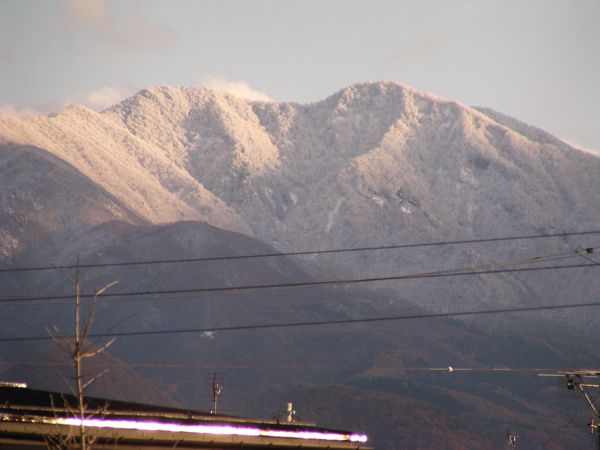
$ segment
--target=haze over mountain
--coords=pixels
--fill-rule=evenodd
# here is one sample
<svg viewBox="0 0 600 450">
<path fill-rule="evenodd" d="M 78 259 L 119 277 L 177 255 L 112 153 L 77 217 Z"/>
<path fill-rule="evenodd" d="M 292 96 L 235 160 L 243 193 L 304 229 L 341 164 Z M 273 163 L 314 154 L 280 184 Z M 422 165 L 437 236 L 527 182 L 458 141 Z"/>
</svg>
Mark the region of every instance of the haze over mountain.
<svg viewBox="0 0 600 450">
<path fill-rule="evenodd" d="M 600 219 L 600 157 L 572 147 L 543 131 L 486 108 L 472 108 L 391 82 L 353 85 L 322 101 L 310 105 L 250 101 L 202 88 L 151 87 L 99 114 L 76 105 L 46 117 L 14 117 L 0 112 L 0 268 L 62 264 L 127 261 L 251 254 L 543 234 L 597 229 Z M 232 388 L 248 413 L 265 414 L 263 398 L 270 389 L 278 401 L 295 392 L 304 409 L 321 418 L 325 395 L 318 402 L 313 395 L 332 383 L 331 406 L 350 393 L 358 399 L 372 399 L 385 412 L 407 404 L 407 412 L 376 424 L 361 414 L 349 415 L 375 431 L 380 448 L 438 447 L 444 443 L 443 433 L 428 441 L 422 437 L 427 425 L 412 424 L 411 408 L 437 416 L 442 430 L 460 429 L 460 436 L 485 448 L 496 448 L 496 441 L 487 436 L 485 411 L 494 411 L 500 433 L 507 423 L 517 423 L 532 433 L 523 440 L 537 446 L 551 432 L 537 422 L 539 411 L 548 408 L 545 423 L 560 426 L 561 408 L 545 399 L 547 392 L 534 380 L 511 381 L 476 377 L 456 384 L 408 375 L 397 368 L 457 365 L 592 366 L 598 355 L 580 335 L 597 335 L 597 316 L 590 309 L 549 315 L 486 317 L 494 332 L 477 324 L 434 321 L 376 327 L 282 330 L 259 334 L 203 334 L 119 341 L 111 351 L 125 363 L 173 362 L 245 367 L 251 374 L 232 371 Z M 82 284 L 88 291 L 118 278 L 113 293 L 286 283 L 345 277 L 381 277 L 477 265 L 562 253 L 564 259 L 549 260 L 544 265 L 590 263 L 589 268 L 418 280 L 331 288 L 218 295 L 185 299 L 163 295 L 160 301 L 131 302 L 112 299 L 100 308 L 96 326 L 107 330 L 115 320 L 130 317 L 122 329 L 134 330 L 228 326 L 233 324 L 341 319 L 496 307 L 594 301 L 600 285 L 595 264 L 576 255 L 574 248 L 600 247 L 598 235 L 447 246 L 187 265 L 169 264 L 135 267 L 108 267 L 82 271 Z M 69 327 L 69 304 L 3 304 L 3 336 L 40 335 L 49 323 Z M 1 295 L 71 295 L 71 273 L 45 272 L 0 273 Z M 149 367 L 143 372 L 177 401 L 200 401 L 197 370 L 167 372 Z M 36 346 L 0 348 L 0 354 L 10 360 L 40 351 Z M 317 373 L 308 369 L 269 371 L 268 367 L 325 364 L 335 368 Z M 393 438 L 385 435 L 382 422 L 400 430 Z M 461 438 L 453 437 L 448 447 L 461 448 Z M 583 434 L 572 433 L 573 442 L 586 442 Z M 358 412 L 360 400 L 347 406 Z"/>
</svg>

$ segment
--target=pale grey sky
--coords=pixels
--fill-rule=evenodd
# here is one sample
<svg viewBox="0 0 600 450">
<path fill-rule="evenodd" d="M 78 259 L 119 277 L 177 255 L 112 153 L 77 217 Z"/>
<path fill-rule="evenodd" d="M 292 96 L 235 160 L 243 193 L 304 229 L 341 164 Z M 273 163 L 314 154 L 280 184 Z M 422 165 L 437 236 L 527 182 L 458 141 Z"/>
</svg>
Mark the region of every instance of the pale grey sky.
<svg viewBox="0 0 600 450">
<path fill-rule="evenodd" d="M 144 87 L 152 85 L 194 86 L 202 84 L 231 89 L 246 95 L 264 95 L 280 101 L 313 102 L 355 82 L 392 80 L 470 105 L 487 106 L 544 129 L 579 146 L 600 151 L 600 0 L 423 0 L 417 1 L 287 0 L 0 0 L 0 109 L 13 112 L 50 111 L 69 103 L 81 103 L 99 110 Z"/>
</svg>

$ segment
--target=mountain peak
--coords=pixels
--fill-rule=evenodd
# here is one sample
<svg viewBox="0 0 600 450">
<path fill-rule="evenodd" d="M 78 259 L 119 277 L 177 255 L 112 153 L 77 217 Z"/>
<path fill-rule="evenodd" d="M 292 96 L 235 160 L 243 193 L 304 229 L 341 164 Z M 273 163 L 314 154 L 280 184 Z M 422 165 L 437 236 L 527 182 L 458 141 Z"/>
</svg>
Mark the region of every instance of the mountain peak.
<svg viewBox="0 0 600 450">
<path fill-rule="evenodd" d="M 484 267 L 494 262 L 537 261 L 536 255 L 575 254 L 572 249 L 593 247 L 599 239 L 589 234 L 550 239 L 550 235 L 596 229 L 600 220 L 600 159 L 574 149 L 539 130 L 487 109 L 474 109 L 389 81 L 351 85 L 320 102 L 308 104 L 253 102 L 204 88 L 156 87 L 145 89 L 101 114 L 75 105 L 49 117 L 22 118 L 0 115 L 0 264 L 24 267 L 65 264 L 81 253 L 89 262 L 148 261 L 352 248 L 383 248 L 400 244 L 416 244 L 397 251 L 325 253 L 295 260 L 315 274 L 315 280 L 384 277 L 450 270 L 457 267 Z M 115 308 L 135 320 L 135 329 L 166 329 L 169 322 L 180 328 L 220 326 L 244 316 L 250 323 L 321 317 L 391 316 L 406 312 L 405 299 L 437 312 L 560 304 L 569 298 L 591 303 L 600 288 L 600 279 L 591 267 L 567 271 L 547 270 L 450 277 L 369 285 L 384 290 L 386 295 L 344 287 L 322 290 L 232 293 L 230 302 L 224 292 L 213 301 L 185 302 L 145 302 L 142 309 L 128 302 L 113 302 L 104 309 L 107 320 L 116 317 Z M 337 336 L 332 350 L 341 364 L 351 353 L 357 362 L 374 357 L 374 365 L 356 376 L 370 384 L 405 376 L 396 369 L 413 363 L 437 366 L 440 354 L 454 365 L 489 360 L 487 340 L 476 355 L 472 343 L 485 334 L 462 335 L 450 346 L 445 324 L 415 324 L 413 331 L 389 324 L 389 332 L 377 331 L 383 342 L 348 333 L 348 341 L 339 341 L 338 331 L 325 327 L 328 334 L 282 332 L 283 341 L 271 334 L 240 348 L 238 333 L 217 333 L 214 339 L 199 334 L 196 340 L 173 338 L 181 356 L 211 362 L 215 354 L 241 349 L 240 361 L 247 361 L 246 348 L 254 348 L 268 361 L 283 355 L 286 362 L 327 360 L 311 352 Z M 100 286 L 113 279 L 125 280 L 121 292 L 236 286 L 303 282 L 306 277 L 283 257 L 252 260 L 118 267 L 84 271 L 88 286 Z M 64 278 L 51 271 L 4 277 L 8 293 L 22 284 L 27 293 L 64 293 Z M 30 309 L 10 308 L 5 323 L 13 323 L 8 336 L 22 328 L 41 325 L 42 318 Z M 597 330 L 597 314 L 562 313 L 556 320 L 571 320 L 579 330 Z M 418 328 L 432 343 L 424 358 L 409 339 L 398 347 L 396 331 L 410 338 Z M 155 358 L 178 356 L 135 342 L 131 355 Z M 512 346 L 494 347 L 498 364 L 515 362 Z M 200 225 L 196 221 L 250 235 L 277 248 L 260 247 L 245 237 Z M 538 368 L 554 360 L 554 355 L 526 348 L 517 362 L 539 352 Z M 286 338 L 295 334 L 310 352 L 298 358 Z M 532 329 L 510 315 L 510 334 Z M 53 301 L 44 323 L 58 323 L 49 317 L 66 317 Z M 417 243 L 462 241 L 466 245 L 421 246 Z M 508 237 L 499 242 L 465 243 L 474 238 Z M 498 328 L 501 317 L 492 316 L 487 323 Z M 249 385 L 244 371 L 240 392 Z M 364 342 L 357 357 L 354 342 Z M 536 235 L 547 239 L 511 239 Z"/>
<path fill-rule="evenodd" d="M 480 216 L 463 201 L 483 197 L 489 203 L 501 185 L 531 193 L 530 172 L 538 173 L 539 183 L 551 192 L 558 179 L 568 180 L 576 172 L 594 186 L 596 169 L 583 155 L 552 136 L 490 110 L 472 108 L 390 81 L 356 83 L 315 104 L 253 102 L 204 87 L 155 86 L 143 90 L 101 114 L 80 106 L 69 107 L 48 118 L 11 120 L 10 115 L 0 121 L 0 141 L 36 146 L 58 156 L 102 186 L 132 211 L 152 222 L 166 222 L 184 219 L 205 220 L 227 229 L 244 230 L 252 222 L 252 233 L 266 240 L 281 239 L 294 246 L 301 246 L 304 233 L 321 232 L 336 236 L 336 224 L 343 223 L 344 209 L 368 209 L 374 218 L 380 213 L 370 208 L 382 208 L 396 219 L 371 224 L 366 220 L 356 227 L 372 227 L 385 235 L 398 232 L 391 224 L 397 219 L 412 229 L 436 231 L 458 221 L 463 226 L 502 231 L 504 224 L 515 223 L 515 201 L 534 209 L 524 198 L 507 196 L 503 212 Z M 572 193 L 569 201 L 557 191 L 553 201 L 567 205 L 583 202 L 584 194 Z M 527 224 L 542 222 L 547 213 L 543 210 Z M 306 209 L 313 202 L 318 213 Z M 342 240 L 331 245 L 350 245 Z M 295 226 L 305 231 L 293 234 Z M 584 223 L 595 223 L 590 217 Z"/>
<path fill-rule="evenodd" d="M 54 112 L 50 113 L 47 117 L 53 118 L 60 117 L 78 116 L 80 117 L 91 116 L 99 114 L 99 113 L 83 105 L 77 104 L 71 104 L 63 107 Z"/>
</svg>

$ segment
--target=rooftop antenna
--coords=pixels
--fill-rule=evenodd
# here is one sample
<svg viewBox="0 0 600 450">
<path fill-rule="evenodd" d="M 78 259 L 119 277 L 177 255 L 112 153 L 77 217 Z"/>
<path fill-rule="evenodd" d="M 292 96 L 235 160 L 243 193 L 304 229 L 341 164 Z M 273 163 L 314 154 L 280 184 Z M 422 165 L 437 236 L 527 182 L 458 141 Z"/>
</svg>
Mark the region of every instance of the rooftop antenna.
<svg viewBox="0 0 600 450">
<path fill-rule="evenodd" d="M 217 410 L 218 398 L 220 395 L 222 391 L 222 383 L 218 383 L 217 380 L 217 375 L 215 372 L 213 375 L 212 388 L 213 408 L 211 412 L 211 414 L 217 415 Z"/>
<path fill-rule="evenodd" d="M 293 408 L 293 404 L 290 402 L 286 402 L 283 410 L 280 410 L 274 417 L 278 424 L 282 422 L 287 423 L 292 423 L 296 422 L 301 419 L 296 413 L 296 412 Z"/>
<path fill-rule="evenodd" d="M 282 417 L 286 423 L 293 423 L 302 419 L 296 414 L 296 410 L 294 410 L 293 405 L 291 402 L 286 402 L 285 405 L 285 409 L 280 413 L 280 417 Z"/>
<path fill-rule="evenodd" d="M 516 442 L 519 436 L 514 434 L 509 431 L 511 430 L 507 430 L 506 435 L 506 443 L 508 447 L 512 448 L 516 448 Z"/>
<path fill-rule="evenodd" d="M 295 420 L 296 412 L 293 408 L 293 404 L 291 402 L 287 402 L 289 403 L 286 403 L 286 408 L 285 412 L 286 414 L 285 419 L 286 417 L 286 422 L 291 423 Z"/>
<path fill-rule="evenodd" d="M 566 389 L 572 391 L 578 391 L 582 394 L 593 413 L 593 416 L 589 424 L 591 434 L 597 434 L 598 448 L 600 450 L 600 433 L 598 432 L 600 419 L 600 404 L 595 403 L 593 396 L 590 393 L 590 389 L 600 389 L 600 384 L 596 383 L 589 383 L 584 379 L 591 378 L 600 378 L 600 370 L 582 370 L 580 371 L 561 371 L 550 374 L 538 374 L 538 376 L 547 376 L 564 377 L 566 382 Z"/>
</svg>

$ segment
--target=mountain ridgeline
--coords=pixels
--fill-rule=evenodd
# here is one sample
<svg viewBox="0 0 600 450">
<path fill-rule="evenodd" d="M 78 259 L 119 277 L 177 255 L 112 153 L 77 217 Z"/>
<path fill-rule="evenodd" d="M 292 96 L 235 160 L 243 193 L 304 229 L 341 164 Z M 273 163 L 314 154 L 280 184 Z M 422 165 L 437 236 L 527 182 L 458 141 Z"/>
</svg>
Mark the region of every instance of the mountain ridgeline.
<svg viewBox="0 0 600 450">
<path fill-rule="evenodd" d="M 522 445 L 538 448 L 580 405 L 555 400 L 550 388 L 534 376 L 405 372 L 409 367 L 529 367 L 568 368 L 597 365 L 600 352 L 586 341 L 598 337 L 598 314 L 593 308 L 483 316 L 465 321 L 434 319 L 370 324 L 211 332 L 211 327 L 336 320 L 597 301 L 600 282 L 594 254 L 579 257 L 574 249 L 600 247 L 599 234 L 282 257 L 122 266 L 109 266 L 112 262 L 182 259 L 441 242 L 597 230 L 600 222 L 600 156 L 574 148 L 543 131 L 486 108 L 473 108 L 392 82 L 356 84 L 312 105 L 251 101 L 203 88 L 154 87 L 142 91 L 101 113 L 75 105 L 44 117 L 0 116 L 0 269 L 100 262 L 108 266 L 82 269 L 81 280 L 85 292 L 119 279 L 109 293 L 147 292 L 151 294 L 101 299 L 94 329 L 127 331 L 194 329 L 205 331 L 160 336 L 119 338 L 107 360 L 126 367 L 111 374 L 98 395 L 179 403 L 202 409 L 206 371 L 225 372 L 230 389 L 224 401 L 230 412 L 270 416 L 283 401 L 293 400 L 304 412 L 301 417 L 344 428 L 364 428 L 378 448 L 463 448 L 467 441 L 479 448 L 499 448 L 506 427 L 518 427 Z M 39 336 L 53 323 L 68 333 L 72 307 L 69 299 L 42 300 L 0 303 L 2 337 Z M 589 267 L 432 278 L 349 285 L 201 293 L 188 291 L 225 287 L 288 284 L 337 279 L 389 277 L 480 266 L 492 270 L 579 264 Z M 3 297 L 73 296 L 73 270 L 0 273 L 0 290 Z M 1 370 L 50 386 L 28 358 L 54 362 L 45 343 L 0 344 Z M 546 448 L 593 446 L 581 427 L 567 430 Z M 154 397 L 127 385 L 162 387 Z M 118 377 L 148 377 L 148 382 L 122 383 Z M 502 264 L 516 259 L 528 264 Z"/>
<path fill-rule="evenodd" d="M 471 108 L 393 83 L 385 82 L 351 86 L 318 103 L 306 105 L 249 101 L 202 88 L 150 87 L 101 114 L 75 105 L 48 117 L 0 117 L 0 169 L 4 181 L 1 194 L 0 258 L 11 264 L 36 243 L 44 232 L 75 234 L 112 219 L 133 223 L 163 224 L 186 220 L 200 220 L 223 229 L 241 232 L 286 251 L 369 246 L 505 236 L 531 235 L 596 228 L 600 214 L 600 157 L 576 149 L 538 129 L 484 108 Z M 419 272 L 540 254 L 558 249 L 554 243 L 519 242 L 488 250 L 475 247 L 438 251 L 432 255 L 406 252 L 364 253 L 342 258 L 320 258 L 323 265 L 363 275 L 366 267 L 378 274 L 394 266 Z M 504 292 L 507 304 L 531 303 L 547 296 L 545 290 L 537 291 L 526 280 L 497 277 L 468 293 L 454 288 L 444 299 L 436 299 L 439 286 L 434 283 L 414 300 L 436 309 L 468 303 L 496 303 L 499 299 L 477 294 L 491 285 Z M 576 275 L 574 285 L 561 285 L 571 291 L 582 284 Z"/>
</svg>

